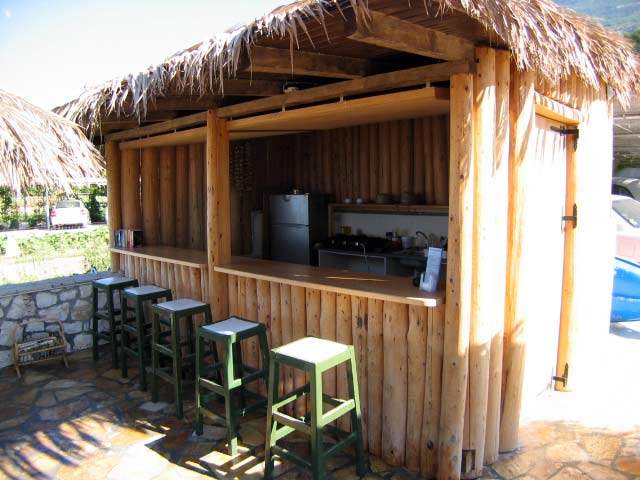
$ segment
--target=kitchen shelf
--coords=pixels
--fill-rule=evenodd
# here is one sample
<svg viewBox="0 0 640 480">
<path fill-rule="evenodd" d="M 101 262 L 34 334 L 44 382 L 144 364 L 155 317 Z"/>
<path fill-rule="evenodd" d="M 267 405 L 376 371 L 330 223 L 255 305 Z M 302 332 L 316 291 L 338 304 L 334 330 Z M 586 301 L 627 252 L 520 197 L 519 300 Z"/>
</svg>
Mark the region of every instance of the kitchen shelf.
<svg viewBox="0 0 640 480">
<path fill-rule="evenodd" d="M 426 205 L 416 204 L 412 205 L 396 204 L 377 204 L 373 203 L 363 204 L 358 204 L 333 203 L 328 206 L 334 211 L 366 213 L 380 213 L 403 214 L 435 215 L 442 216 L 448 215 L 448 206 L 434 205 Z"/>
<path fill-rule="evenodd" d="M 415 204 L 411 205 L 397 204 L 380 204 L 370 203 L 360 204 L 352 203 L 348 204 L 342 203 L 333 203 L 328 206 L 328 217 L 329 222 L 328 229 L 329 235 L 333 235 L 333 216 L 334 212 L 358 213 L 369 214 L 384 214 L 407 215 L 447 216 L 449 208 L 445 205 L 431 205 Z"/>
</svg>

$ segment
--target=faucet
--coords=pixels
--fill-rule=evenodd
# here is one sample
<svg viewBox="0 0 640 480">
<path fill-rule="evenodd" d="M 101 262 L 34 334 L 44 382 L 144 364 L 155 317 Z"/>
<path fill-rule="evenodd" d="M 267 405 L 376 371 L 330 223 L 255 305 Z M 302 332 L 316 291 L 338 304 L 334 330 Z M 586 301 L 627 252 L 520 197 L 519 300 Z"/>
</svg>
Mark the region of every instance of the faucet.
<svg viewBox="0 0 640 480">
<path fill-rule="evenodd" d="M 416 237 L 420 235 L 424 238 L 426 246 L 428 247 L 429 245 L 429 240 L 427 236 L 424 232 L 420 231 L 416 231 Z"/>
</svg>

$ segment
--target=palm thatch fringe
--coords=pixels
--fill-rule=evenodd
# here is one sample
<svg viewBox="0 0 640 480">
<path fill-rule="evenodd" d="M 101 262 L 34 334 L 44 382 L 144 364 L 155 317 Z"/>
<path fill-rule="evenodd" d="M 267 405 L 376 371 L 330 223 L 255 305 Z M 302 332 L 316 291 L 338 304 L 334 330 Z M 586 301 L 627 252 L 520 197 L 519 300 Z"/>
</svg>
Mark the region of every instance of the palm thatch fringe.
<svg viewBox="0 0 640 480">
<path fill-rule="evenodd" d="M 522 70 L 533 70 L 547 80 L 555 82 L 574 73 L 588 85 L 599 88 L 603 81 L 613 90 L 623 104 L 627 104 L 630 94 L 640 91 L 640 66 L 630 43 L 622 36 L 606 30 L 587 18 L 560 7 L 549 0 L 438 0 L 423 0 L 426 13 L 431 16 L 440 15 L 450 9 L 462 12 L 481 23 L 486 29 L 495 32 L 509 47 L 518 68 Z M 129 74 L 85 91 L 80 97 L 60 107 L 56 111 L 86 128 L 91 134 L 98 130 L 101 116 L 112 114 L 141 119 L 146 113 L 148 105 L 164 94 L 169 85 L 177 87 L 178 91 L 202 94 L 219 91 L 223 93 L 221 78 L 232 78 L 237 71 L 241 55 L 262 37 L 288 38 L 292 52 L 297 46 L 300 34 L 308 36 L 307 22 L 316 22 L 326 29 L 327 16 L 344 15 L 344 10 L 350 8 L 366 20 L 369 11 L 368 0 L 301 0 L 277 9 L 261 18 L 240 27 L 212 37 L 188 49 L 178 52 L 161 63 L 136 74 Z"/>
<path fill-rule="evenodd" d="M 84 132 L 74 123 L 56 114 L 33 105 L 22 98 L 0 90 L 0 184 L 8 185 L 15 190 L 35 184 L 52 187 L 61 187 L 70 192 L 70 181 L 74 180 L 100 176 L 103 172 L 103 161 L 100 154 L 86 137 Z"/>
</svg>

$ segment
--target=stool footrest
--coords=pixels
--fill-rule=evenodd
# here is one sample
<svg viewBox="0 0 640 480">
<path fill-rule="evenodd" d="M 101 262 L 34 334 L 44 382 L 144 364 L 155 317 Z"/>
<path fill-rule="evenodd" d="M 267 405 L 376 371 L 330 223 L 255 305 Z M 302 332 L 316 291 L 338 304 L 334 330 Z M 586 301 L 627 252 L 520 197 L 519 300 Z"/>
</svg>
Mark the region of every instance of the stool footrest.
<svg viewBox="0 0 640 480">
<path fill-rule="evenodd" d="M 341 451 L 348 446 L 353 443 L 357 440 L 357 436 L 356 432 L 352 432 L 345 437 L 340 440 L 330 447 L 326 449 L 324 454 L 326 458 L 330 457 Z"/>
<path fill-rule="evenodd" d="M 284 425 L 306 434 L 309 435 L 311 434 L 311 428 L 308 424 L 303 421 L 287 415 L 276 411 L 273 414 L 273 420 L 280 424 Z"/>
<path fill-rule="evenodd" d="M 283 447 L 274 444 L 271 448 L 274 454 L 279 456 L 290 461 L 303 468 L 312 469 L 312 466 L 310 462 L 302 457 Z"/>
<path fill-rule="evenodd" d="M 321 422 L 323 426 L 333 421 L 349 412 L 355 408 L 355 400 L 351 399 L 323 414 Z"/>
<path fill-rule="evenodd" d="M 174 357 L 174 353 L 172 349 L 156 343 L 157 344 L 153 344 L 152 348 L 158 352 L 164 355 L 169 356 L 173 358 Z"/>
</svg>

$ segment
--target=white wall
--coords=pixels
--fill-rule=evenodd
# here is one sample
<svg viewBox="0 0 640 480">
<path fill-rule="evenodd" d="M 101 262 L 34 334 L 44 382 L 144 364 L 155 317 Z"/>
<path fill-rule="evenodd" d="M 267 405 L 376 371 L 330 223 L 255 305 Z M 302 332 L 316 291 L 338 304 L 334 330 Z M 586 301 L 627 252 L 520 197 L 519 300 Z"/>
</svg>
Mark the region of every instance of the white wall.
<svg viewBox="0 0 640 480">
<path fill-rule="evenodd" d="M 359 229 L 365 235 L 384 237 L 386 232 L 398 230 L 401 235 L 415 236 L 415 232 L 419 230 L 428 235 L 432 233 L 438 236 L 448 236 L 448 216 L 426 215 L 407 215 L 389 214 L 369 213 L 335 212 L 333 218 L 333 229 L 334 233 L 338 233 L 338 227 L 343 226 L 351 226 L 353 235 L 358 233 Z"/>
</svg>

